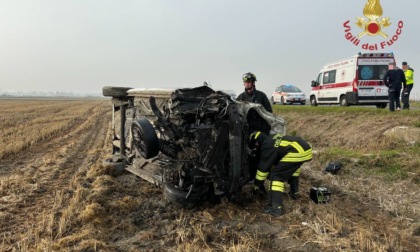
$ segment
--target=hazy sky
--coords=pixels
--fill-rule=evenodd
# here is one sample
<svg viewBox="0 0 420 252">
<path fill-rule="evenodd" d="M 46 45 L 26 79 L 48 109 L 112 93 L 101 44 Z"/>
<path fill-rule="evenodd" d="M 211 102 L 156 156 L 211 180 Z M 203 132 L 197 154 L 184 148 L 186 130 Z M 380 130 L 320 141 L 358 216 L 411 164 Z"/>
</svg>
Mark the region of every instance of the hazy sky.
<svg viewBox="0 0 420 252">
<path fill-rule="evenodd" d="M 251 70 L 257 77 L 257 88 L 265 92 L 269 97 L 276 86 L 286 83 L 294 83 L 309 93 L 311 80 L 315 79 L 323 64 L 363 52 L 361 45 L 367 43 L 374 45 L 397 38 L 393 45 L 376 51 L 394 52 L 398 65 L 405 61 L 420 73 L 420 0 L 382 0 L 383 17 L 389 17 L 392 24 L 382 29 L 389 37 L 363 35 L 358 46 L 345 39 L 344 23 L 349 19 L 350 33 L 356 36 L 364 30 L 355 25 L 358 16 L 366 19 L 362 12 L 368 0 L 305 0 L 297 1 L 263 0 L 70 0 L 0 0 L 0 91 L 62 91 L 80 93 L 101 93 L 102 86 L 109 85 L 135 87 L 194 87 L 208 80 L 214 89 L 231 89 L 239 93 L 243 91 L 242 74 Z M 416 77 L 413 95 L 420 99 L 420 84 Z M 399 21 L 403 21 L 402 34 L 396 35 Z"/>
</svg>

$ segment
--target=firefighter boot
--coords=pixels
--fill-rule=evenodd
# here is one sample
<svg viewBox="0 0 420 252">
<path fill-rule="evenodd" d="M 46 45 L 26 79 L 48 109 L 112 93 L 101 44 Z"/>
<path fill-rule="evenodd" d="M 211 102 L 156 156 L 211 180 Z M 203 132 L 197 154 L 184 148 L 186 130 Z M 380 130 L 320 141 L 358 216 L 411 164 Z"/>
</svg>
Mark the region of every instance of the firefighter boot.
<svg viewBox="0 0 420 252">
<path fill-rule="evenodd" d="M 299 177 L 297 176 L 293 176 L 289 179 L 290 191 L 290 195 L 293 200 L 298 200 L 300 198 L 299 191 Z"/>
<path fill-rule="evenodd" d="M 284 214 L 284 208 L 282 202 L 282 192 L 278 192 L 274 191 L 274 192 L 270 190 L 269 193 L 269 201 L 270 199 L 268 206 L 263 209 L 263 211 L 264 213 L 269 214 L 273 216 L 280 216 Z"/>
<path fill-rule="evenodd" d="M 284 214 L 283 206 L 281 205 L 273 204 L 268 206 L 263 209 L 264 213 L 269 214 L 273 216 L 280 216 Z"/>
</svg>

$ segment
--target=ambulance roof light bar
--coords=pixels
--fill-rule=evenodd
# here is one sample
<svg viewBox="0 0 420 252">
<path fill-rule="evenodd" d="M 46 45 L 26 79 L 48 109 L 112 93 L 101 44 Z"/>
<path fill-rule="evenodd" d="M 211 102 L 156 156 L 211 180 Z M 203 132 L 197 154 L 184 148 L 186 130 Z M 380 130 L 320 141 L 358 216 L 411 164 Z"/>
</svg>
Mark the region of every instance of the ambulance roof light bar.
<svg viewBox="0 0 420 252">
<path fill-rule="evenodd" d="M 358 55 L 361 57 L 367 58 L 372 57 L 383 57 L 385 58 L 394 57 L 393 52 L 389 53 L 363 53 L 359 52 Z"/>
</svg>

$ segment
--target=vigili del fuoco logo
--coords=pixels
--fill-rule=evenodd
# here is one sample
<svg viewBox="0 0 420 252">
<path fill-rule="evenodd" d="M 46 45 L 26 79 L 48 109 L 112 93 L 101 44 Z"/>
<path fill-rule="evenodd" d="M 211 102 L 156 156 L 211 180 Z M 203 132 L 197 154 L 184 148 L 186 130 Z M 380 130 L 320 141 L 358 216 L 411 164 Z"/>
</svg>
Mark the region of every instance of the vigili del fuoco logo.
<svg viewBox="0 0 420 252">
<path fill-rule="evenodd" d="M 389 32 L 393 31 L 391 26 L 392 24 L 389 17 L 382 17 L 383 13 L 383 10 L 379 0 L 368 0 L 363 10 L 363 13 L 366 18 L 360 17 L 357 18 L 355 23 L 360 30 L 357 34 L 352 33 L 352 28 L 350 25 L 350 19 L 343 23 L 344 30 L 345 34 L 345 38 L 356 46 L 360 46 L 362 49 L 366 50 L 375 51 L 379 49 L 384 49 L 393 45 L 398 39 L 402 32 L 403 26 L 404 25 L 403 21 L 398 21 L 397 26 L 393 34 L 389 35 Z M 361 40 L 367 38 L 366 35 L 371 36 L 380 36 L 384 40 L 378 43 L 361 43 Z"/>
</svg>

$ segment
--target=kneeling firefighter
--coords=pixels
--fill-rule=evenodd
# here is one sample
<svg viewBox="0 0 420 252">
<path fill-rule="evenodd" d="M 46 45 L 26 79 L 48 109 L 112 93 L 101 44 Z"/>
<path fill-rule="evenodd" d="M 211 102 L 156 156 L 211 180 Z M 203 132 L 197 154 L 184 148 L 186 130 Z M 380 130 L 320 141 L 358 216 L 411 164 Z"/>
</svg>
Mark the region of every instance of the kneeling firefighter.
<svg viewBox="0 0 420 252">
<path fill-rule="evenodd" d="M 284 182 L 290 183 L 291 197 L 295 200 L 299 198 L 299 177 L 302 164 L 312 159 L 312 149 L 311 145 L 301 138 L 296 136 L 282 136 L 278 134 L 273 136 L 268 136 L 258 131 L 250 134 L 249 145 L 250 149 L 261 155 L 256 176 L 254 182 L 254 187 L 256 191 L 266 194 L 264 183 L 265 179 L 269 179 L 268 206 L 264 208 L 264 212 L 278 217 L 284 213 L 282 198 L 284 190 Z"/>
</svg>

